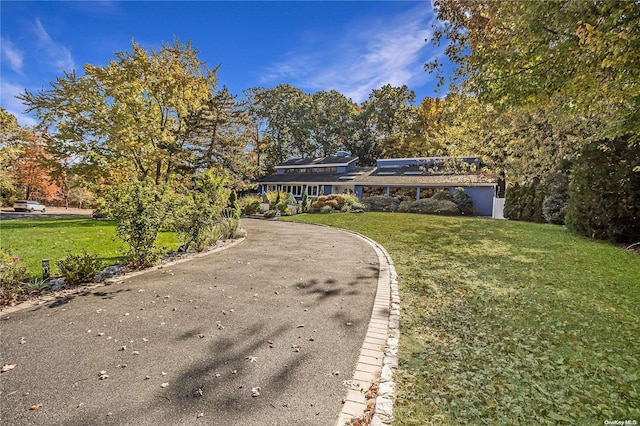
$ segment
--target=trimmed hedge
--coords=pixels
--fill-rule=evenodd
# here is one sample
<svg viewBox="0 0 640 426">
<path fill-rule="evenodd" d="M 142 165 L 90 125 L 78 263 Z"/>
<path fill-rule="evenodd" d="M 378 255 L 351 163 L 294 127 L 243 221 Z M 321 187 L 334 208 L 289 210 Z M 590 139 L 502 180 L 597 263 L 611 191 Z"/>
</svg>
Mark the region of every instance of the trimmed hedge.
<svg viewBox="0 0 640 426">
<path fill-rule="evenodd" d="M 402 201 L 397 197 L 393 197 L 377 196 L 364 198 L 361 202 L 368 207 L 368 210 L 382 212 L 405 212 L 426 214 L 449 215 L 461 215 L 460 209 L 453 201 L 446 199 L 448 197 L 441 195 L 430 198 L 411 201 L 410 200 Z"/>
<path fill-rule="evenodd" d="M 414 213 L 443 215 L 452 216 L 461 214 L 461 212 L 457 205 L 452 201 L 441 199 L 436 199 L 431 198 L 427 199 L 423 199 L 411 202 L 409 208 L 409 212 Z"/>
<path fill-rule="evenodd" d="M 398 197 L 376 196 L 362 198 L 361 202 L 366 206 L 368 211 L 387 212 L 394 212 L 398 211 L 398 207 L 400 204 L 400 200 Z"/>
</svg>

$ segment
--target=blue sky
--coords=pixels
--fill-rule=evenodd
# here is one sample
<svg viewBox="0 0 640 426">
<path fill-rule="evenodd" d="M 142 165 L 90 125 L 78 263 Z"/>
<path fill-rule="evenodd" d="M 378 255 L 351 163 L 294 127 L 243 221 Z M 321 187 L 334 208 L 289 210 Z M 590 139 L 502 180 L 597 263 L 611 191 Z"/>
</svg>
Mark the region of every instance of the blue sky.
<svg viewBox="0 0 640 426">
<path fill-rule="evenodd" d="M 132 40 L 148 49 L 160 49 L 162 42 L 170 42 L 174 36 L 185 42 L 190 40 L 200 52 L 199 58 L 211 68 L 220 65 L 219 86 L 226 85 L 232 93 L 242 96 L 242 89 L 256 86 L 267 87 L 287 83 L 307 92 L 335 89 L 358 103 L 366 99 L 371 90 L 389 84 L 396 86 L 406 84 L 416 93 L 417 103 L 426 96 L 442 96 L 436 89 L 436 78 L 424 71 L 423 64 L 435 56 L 442 56 L 443 47 L 436 48 L 424 41 L 432 34 L 432 25 L 436 22 L 430 1 L 285 1 L 281 2 L 263 1 L 166 1 L 162 2 L 142 1 L 4 1 L 0 2 L 1 90 L 1 106 L 19 118 L 20 124 L 34 124 L 35 120 L 23 114 L 24 106 L 13 96 L 26 90 L 33 91 L 45 87 L 65 70 L 76 69 L 81 76 L 83 64 L 106 65 L 114 56 L 113 52 L 130 50 Z"/>
</svg>

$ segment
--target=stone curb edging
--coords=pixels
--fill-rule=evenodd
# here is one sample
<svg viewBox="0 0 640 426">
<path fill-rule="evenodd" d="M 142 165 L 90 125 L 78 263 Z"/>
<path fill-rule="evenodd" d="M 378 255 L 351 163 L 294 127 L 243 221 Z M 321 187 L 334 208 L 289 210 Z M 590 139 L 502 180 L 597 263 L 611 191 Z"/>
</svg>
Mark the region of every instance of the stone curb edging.
<svg viewBox="0 0 640 426">
<path fill-rule="evenodd" d="M 245 241 L 246 236 L 237 240 L 233 240 L 229 243 L 202 253 L 198 253 L 147 268 L 142 270 L 134 271 L 105 279 L 103 282 L 78 286 L 72 289 L 65 289 L 37 299 L 36 304 L 28 300 L 14 306 L 10 306 L 0 309 L 0 317 L 33 307 L 42 305 L 42 304 L 53 301 L 61 297 L 71 296 L 81 292 L 120 283 L 127 279 L 147 273 L 155 270 L 162 269 L 198 258 L 207 256 L 235 246 Z"/>
<path fill-rule="evenodd" d="M 308 225 L 314 225 L 352 234 L 369 244 L 377 254 L 379 263 L 379 274 L 375 300 L 370 322 L 352 380 L 346 380 L 345 385 L 349 386 L 341 412 L 335 426 L 355 425 L 360 426 L 387 426 L 392 424 L 396 389 L 395 375 L 398 365 L 398 353 L 400 333 L 400 300 L 398 286 L 398 277 L 392 260 L 385 248 L 374 240 L 356 232 L 320 224 L 301 222 Z"/>
<path fill-rule="evenodd" d="M 354 381 L 358 381 L 361 371 L 371 370 L 370 366 L 375 365 L 369 387 L 362 387 L 366 390 L 364 403 L 350 399 L 354 391 L 349 391 L 344 405 L 336 426 L 342 426 L 350 424 L 378 426 L 391 425 L 393 421 L 393 410 L 396 389 L 395 372 L 398 366 L 398 352 L 400 332 L 400 300 L 398 288 L 398 279 L 392 259 L 384 247 L 375 241 L 354 231 L 340 230 L 353 234 L 371 245 L 378 256 L 379 262 L 379 275 L 375 301 L 369 327 L 354 374 Z M 385 333 L 384 343 L 380 344 L 380 331 Z M 380 327 L 382 318 L 386 318 L 386 327 Z M 372 344 L 378 344 L 379 350 L 370 350 Z M 378 362 L 372 363 L 372 355 Z M 358 424 L 352 421 L 358 419 Z"/>
</svg>

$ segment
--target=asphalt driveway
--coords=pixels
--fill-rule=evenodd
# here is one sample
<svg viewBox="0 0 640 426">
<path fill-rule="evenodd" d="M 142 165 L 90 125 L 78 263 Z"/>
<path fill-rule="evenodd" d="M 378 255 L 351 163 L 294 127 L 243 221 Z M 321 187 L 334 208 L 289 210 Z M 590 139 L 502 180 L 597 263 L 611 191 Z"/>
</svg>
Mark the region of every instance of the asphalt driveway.
<svg viewBox="0 0 640 426">
<path fill-rule="evenodd" d="M 378 259 L 371 246 L 351 234 L 310 225 L 245 219 L 241 225 L 249 232 L 245 242 L 218 253 L 129 278 L 122 281 L 0 317 L 0 363 L 16 366 L 0 375 L 0 424 L 11 425 L 333 425 L 338 418 L 347 389 L 343 381 L 350 378 L 356 364 L 372 311 L 378 276 Z"/>
</svg>

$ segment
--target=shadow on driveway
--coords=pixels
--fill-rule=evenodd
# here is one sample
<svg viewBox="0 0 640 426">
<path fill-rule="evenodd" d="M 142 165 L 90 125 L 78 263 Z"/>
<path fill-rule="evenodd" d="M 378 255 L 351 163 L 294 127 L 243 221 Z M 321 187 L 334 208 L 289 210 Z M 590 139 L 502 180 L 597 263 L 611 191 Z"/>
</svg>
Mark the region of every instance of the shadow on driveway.
<svg viewBox="0 0 640 426">
<path fill-rule="evenodd" d="M 242 225 L 249 232 L 246 241 L 225 251 L 125 279 L 123 283 L 89 290 L 48 304 L 0 317 L 0 362 L 17 365 L 0 376 L 1 423 L 15 425 L 58 424 L 73 425 L 101 424 L 126 425 L 333 425 L 337 419 L 347 390 L 343 381 L 351 378 L 367 328 L 375 295 L 378 273 L 377 257 L 371 247 L 357 237 L 339 231 L 302 224 L 244 219 Z M 259 396 L 252 396 L 253 388 L 259 388 Z M 109 378 L 100 380 L 102 370 Z"/>
</svg>

